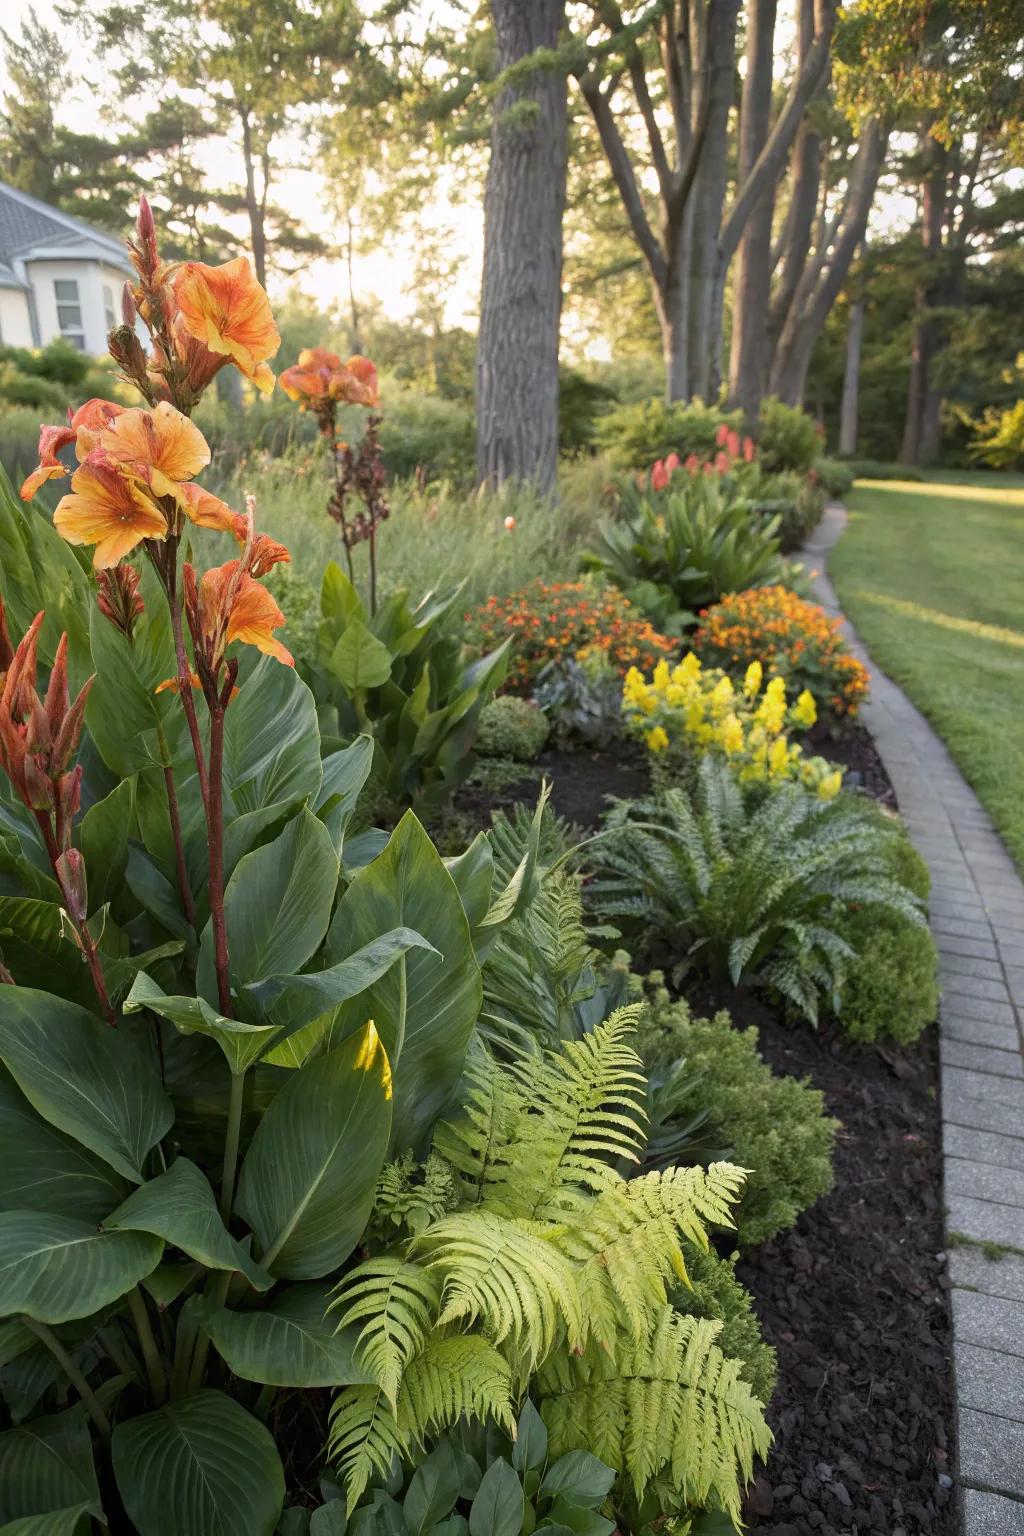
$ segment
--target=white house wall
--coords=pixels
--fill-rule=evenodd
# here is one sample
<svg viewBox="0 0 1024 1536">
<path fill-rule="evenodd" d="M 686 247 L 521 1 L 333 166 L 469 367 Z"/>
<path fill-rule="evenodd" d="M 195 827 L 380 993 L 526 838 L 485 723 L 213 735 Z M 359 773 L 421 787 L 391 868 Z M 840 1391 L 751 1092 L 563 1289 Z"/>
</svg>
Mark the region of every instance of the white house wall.
<svg viewBox="0 0 1024 1536">
<path fill-rule="evenodd" d="M 105 283 L 113 291 L 115 320 L 120 318 L 120 294 L 124 279 L 124 274 L 96 263 L 70 259 L 66 260 L 34 260 L 27 263 L 29 278 L 34 291 L 41 343 L 45 345 L 60 335 L 54 284 L 56 280 L 69 279 L 77 281 L 86 351 L 95 354 L 106 352 L 107 329 L 103 289 Z"/>
<path fill-rule="evenodd" d="M 28 297 L 24 290 L 13 288 L 0 288 L 0 343 L 11 346 L 31 347 L 35 344 L 32 331 Z"/>
</svg>

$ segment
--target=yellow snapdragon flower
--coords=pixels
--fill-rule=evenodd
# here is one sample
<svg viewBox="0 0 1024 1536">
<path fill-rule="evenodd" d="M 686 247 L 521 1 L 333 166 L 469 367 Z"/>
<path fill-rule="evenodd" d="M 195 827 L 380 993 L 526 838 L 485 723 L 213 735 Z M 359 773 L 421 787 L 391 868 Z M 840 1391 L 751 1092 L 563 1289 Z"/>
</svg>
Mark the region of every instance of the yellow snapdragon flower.
<svg viewBox="0 0 1024 1536">
<path fill-rule="evenodd" d="M 794 722 L 802 726 L 810 727 L 814 725 L 817 719 L 817 707 L 813 696 L 808 689 L 804 689 L 799 696 L 792 710 L 792 718 Z"/>
<path fill-rule="evenodd" d="M 841 769 L 836 769 L 821 779 L 818 785 L 818 797 L 824 800 L 830 800 L 838 794 L 842 785 L 842 773 Z"/>
<path fill-rule="evenodd" d="M 663 728 L 659 725 L 654 727 L 645 733 L 645 741 L 649 750 L 655 753 L 663 751 L 669 746 L 669 737 Z"/>
<path fill-rule="evenodd" d="M 733 711 L 722 722 L 719 731 L 719 741 L 727 755 L 734 755 L 743 751 L 744 743 L 744 734 L 741 721 Z"/>
<path fill-rule="evenodd" d="M 754 660 L 747 668 L 744 680 L 744 691 L 749 699 L 756 698 L 761 688 L 763 677 L 763 669 L 760 661 Z"/>
</svg>

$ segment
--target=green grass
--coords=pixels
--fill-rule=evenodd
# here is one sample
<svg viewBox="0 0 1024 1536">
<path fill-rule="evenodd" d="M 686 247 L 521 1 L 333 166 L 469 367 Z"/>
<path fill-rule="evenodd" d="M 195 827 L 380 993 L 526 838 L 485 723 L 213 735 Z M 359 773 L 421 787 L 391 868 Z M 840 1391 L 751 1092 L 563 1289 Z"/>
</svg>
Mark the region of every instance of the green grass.
<svg viewBox="0 0 1024 1536">
<path fill-rule="evenodd" d="M 899 683 L 936 728 L 996 824 L 1019 867 L 1024 872 L 1024 504 L 1024 476 L 957 472 L 929 478 L 929 482 L 859 482 L 850 498 L 850 526 L 830 558 L 830 568 L 842 605 L 880 667 Z"/>
</svg>

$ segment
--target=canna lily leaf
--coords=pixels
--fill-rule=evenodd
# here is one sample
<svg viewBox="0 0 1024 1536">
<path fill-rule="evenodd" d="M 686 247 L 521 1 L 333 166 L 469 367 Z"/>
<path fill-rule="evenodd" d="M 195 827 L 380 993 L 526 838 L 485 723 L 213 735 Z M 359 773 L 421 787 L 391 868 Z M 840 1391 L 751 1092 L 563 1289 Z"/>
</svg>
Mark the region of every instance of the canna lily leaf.
<svg viewBox="0 0 1024 1536">
<path fill-rule="evenodd" d="M 84 1512 L 103 1521 L 89 1428 L 83 1408 L 79 1404 L 68 1411 L 35 1419 L 31 1424 L 0 1434 L 0 1522 L 5 1533 L 14 1530 L 37 1536 L 61 1536 L 76 1530 Z"/>
<path fill-rule="evenodd" d="M 121 1298 L 156 1267 L 163 1250 L 163 1241 L 147 1233 L 98 1231 L 95 1225 L 72 1218 L 27 1210 L 0 1213 L 0 1316 L 22 1314 L 44 1324 L 57 1324 L 88 1316 Z"/>
<path fill-rule="evenodd" d="M 285 1387 L 319 1388 L 374 1381 L 374 1377 L 356 1363 L 358 1328 L 336 1330 L 334 1323 L 325 1316 L 329 1298 L 329 1287 L 316 1281 L 288 1287 L 260 1310 L 236 1311 L 225 1308 L 206 1309 L 202 1321 L 220 1355 L 234 1374 L 250 1381 Z"/>
<path fill-rule="evenodd" d="M 146 1008 L 169 1020 L 184 1035 L 195 1033 L 206 1035 L 215 1040 L 222 1051 L 233 1074 L 242 1074 L 252 1065 L 277 1037 L 279 1030 L 273 1025 L 254 1025 L 225 1017 L 203 999 L 169 996 L 144 972 L 139 972 L 123 1006 L 126 1014 Z"/>
</svg>

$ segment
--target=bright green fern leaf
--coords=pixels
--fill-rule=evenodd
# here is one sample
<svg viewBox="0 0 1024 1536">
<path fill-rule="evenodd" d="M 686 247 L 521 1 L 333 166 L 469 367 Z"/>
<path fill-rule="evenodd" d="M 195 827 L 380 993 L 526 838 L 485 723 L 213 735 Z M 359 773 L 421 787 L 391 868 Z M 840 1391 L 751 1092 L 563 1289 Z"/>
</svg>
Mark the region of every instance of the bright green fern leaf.
<svg viewBox="0 0 1024 1536">
<path fill-rule="evenodd" d="M 431 1329 L 441 1291 L 433 1276 L 417 1266 L 388 1256 L 368 1260 L 347 1274 L 337 1287 L 330 1308 L 339 1312 L 338 1329 L 362 1323 L 358 1344 L 363 1365 L 374 1375 L 392 1406 L 396 1403 L 402 1374 L 410 1359 L 420 1351 Z"/>
</svg>

